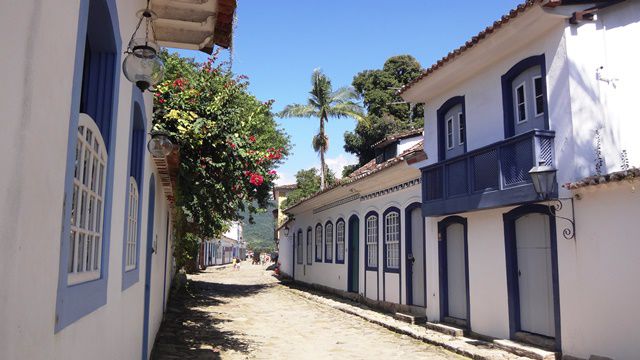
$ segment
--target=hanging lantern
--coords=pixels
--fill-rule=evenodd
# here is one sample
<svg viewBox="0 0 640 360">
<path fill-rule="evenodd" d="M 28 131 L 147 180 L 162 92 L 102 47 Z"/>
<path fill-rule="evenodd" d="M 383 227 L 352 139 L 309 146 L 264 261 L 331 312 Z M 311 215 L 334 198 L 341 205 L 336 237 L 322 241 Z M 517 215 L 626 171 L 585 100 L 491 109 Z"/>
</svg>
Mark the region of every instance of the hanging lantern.
<svg viewBox="0 0 640 360">
<path fill-rule="evenodd" d="M 149 0 L 146 8 L 138 12 L 139 21 L 125 52 L 126 56 L 123 63 L 123 71 L 126 78 L 137 86 L 142 91 L 144 91 L 160 82 L 164 74 L 164 65 L 158 54 L 159 48 L 155 41 L 155 34 L 153 22 L 158 17 L 153 11 L 149 9 Z M 141 27 L 143 20 L 145 24 L 145 30 L 144 37 L 137 35 Z"/>
<path fill-rule="evenodd" d="M 173 149 L 173 144 L 167 135 L 167 133 L 162 131 L 155 130 L 150 133 L 151 138 L 147 144 L 148 151 L 150 152 L 152 156 L 158 158 L 162 158 L 170 154 Z"/>
</svg>

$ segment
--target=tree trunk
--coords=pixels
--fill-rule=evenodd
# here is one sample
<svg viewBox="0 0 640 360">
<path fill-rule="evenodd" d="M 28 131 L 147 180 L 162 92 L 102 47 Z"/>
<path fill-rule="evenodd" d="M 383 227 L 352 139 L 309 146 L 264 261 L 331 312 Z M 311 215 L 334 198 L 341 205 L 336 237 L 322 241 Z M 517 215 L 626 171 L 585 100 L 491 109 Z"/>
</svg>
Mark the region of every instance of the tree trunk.
<svg viewBox="0 0 640 360">
<path fill-rule="evenodd" d="M 324 156 L 326 149 L 326 147 L 323 143 L 320 148 L 320 160 L 321 164 L 320 175 L 321 179 L 320 186 L 320 191 L 324 190 L 325 186 L 325 160 Z M 324 130 L 324 119 L 321 115 L 320 122 L 320 133 L 321 141 L 324 141 L 325 137 Z"/>
</svg>

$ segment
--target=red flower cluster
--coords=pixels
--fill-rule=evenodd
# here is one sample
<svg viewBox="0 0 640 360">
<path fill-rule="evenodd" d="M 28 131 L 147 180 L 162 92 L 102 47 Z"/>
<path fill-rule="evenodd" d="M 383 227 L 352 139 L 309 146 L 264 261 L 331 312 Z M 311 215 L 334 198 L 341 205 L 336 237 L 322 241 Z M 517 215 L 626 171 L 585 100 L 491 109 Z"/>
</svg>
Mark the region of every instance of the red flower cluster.
<svg viewBox="0 0 640 360">
<path fill-rule="evenodd" d="M 256 173 L 251 173 L 250 178 L 250 183 L 256 186 L 260 186 L 264 181 L 264 177 Z"/>
<path fill-rule="evenodd" d="M 176 79 L 172 84 L 174 88 L 179 87 L 182 91 L 184 88 L 184 86 L 186 82 L 187 81 L 180 78 Z"/>
<path fill-rule="evenodd" d="M 281 148 L 279 149 L 271 148 L 270 147 L 267 157 L 270 160 L 277 160 L 282 158 L 282 151 L 285 149 Z"/>
<path fill-rule="evenodd" d="M 251 142 L 255 142 L 256 140 L 255 136 L 251 135 L 249 138 L 249 139 Z"/>
<path fill-rule="evenodd" d="M 267 173 L 269 173 L 269 175 L 275 175 L 277 174 L 276 170 L 271 170 Z"/>
</svg>

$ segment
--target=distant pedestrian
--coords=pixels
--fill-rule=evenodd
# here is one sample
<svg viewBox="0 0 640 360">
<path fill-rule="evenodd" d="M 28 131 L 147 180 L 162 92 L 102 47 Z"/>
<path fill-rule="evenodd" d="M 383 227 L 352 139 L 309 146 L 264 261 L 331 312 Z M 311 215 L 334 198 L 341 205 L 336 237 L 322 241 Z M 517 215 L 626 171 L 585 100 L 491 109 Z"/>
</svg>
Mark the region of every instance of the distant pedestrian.
<svg viewBox="0 0 640 360">
<path fill-rule="evenodd" d="M 237 266 L 237 260 L 234 256 L 232 260 L 233 269 L 235 270 Z"/>
</svg>

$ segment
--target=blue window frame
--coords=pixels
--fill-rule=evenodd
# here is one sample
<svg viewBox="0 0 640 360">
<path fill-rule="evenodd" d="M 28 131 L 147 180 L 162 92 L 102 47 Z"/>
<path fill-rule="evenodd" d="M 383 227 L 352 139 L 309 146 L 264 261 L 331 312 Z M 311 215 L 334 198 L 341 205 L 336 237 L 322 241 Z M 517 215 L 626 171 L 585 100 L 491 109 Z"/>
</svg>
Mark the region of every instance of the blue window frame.
<svg viewBox="0 0 640 360">
<path fill-rule="evenodd" d="M 303 255 L 302 234 L 302 230 L 298 230 L 298 232 L 297 239 L 294 233 L 293 240 L 295 243 L 296 241 L 296 263 L 299 264 L 303 264 Z"/>
<path fill-rule="evenodd" d="M 401 223 L 400 210 L 394 206 L 386 210 L 383 215 L 384 250 L 383 252 L 384 256 L 384 272 L 400 272 L 401 252 Z"/>
<path fill-rule="evenodd" d="M 336 234 L 335 238 L 336 244 L 336 249 L 335 262 L 338 264 L 344 264 L 345 250 L 345 240 L 346 234 L 345 229 L 345 221 L 341 218 L 336 221 Z"/>
<path fill-rule="evenodd" d="M 465 96 L 456 96 L 449 99 L 443 103 L 436 113 L 437 119 L 438 151 L 438 161 L 442 161 L 453 156 L 459 155 L 467 151 L 466 142 L 466 121 Z M 457 107 L 461 111 L 452 113 Z"/>
<path fill-rule="evenodd" d="M 325 225 L 325 263 L 332 263 L 333 261 L 333 236 L 334 238 L 333 229 L 333 224 L 331 221 L 327 221 Z"/>
<path fill-rule="evenodd" d="M 111 233 L 111 214 L 115 152 L 116 114 L 119 85 L 119 68 L 121 48 L 120 32 L 115 0 L 81 0 L 79 9 L 78 24 L 69 127 L 65 179 L 64 217 L 62 233 L 56 306 L 55 332 L 60 331 L 77 320 L 107 303 L 107 288 L 109 257 L 109 245 Z M 79 119 L 81 112 L 93 120 L 101 135 L 107 154 L 103 212 L 98 214 L 96 218 L 102 225 L 102 238 L 99 251 L 99 259 L 93 262 L 101 264 L 98 279 L 70 285 L 68 281 L 68 266 L 72 248 L 72 242 L 70 238 L 72 198 L 74 183 L 75 160 Z"/>
<path fill-rule="evenodd" d="M 312 244 L 312 228 L 308 226 L 307 230 L 306 241 L 306 248 L 307 253 L 306 255 L 307 261 L 307 265 L 312 265 L 312 261 L 313 255 L 312 256 L 313 251 Z M 299 236 L 303 235 L 300 232 Z"/>
<path fill-rule="evenodd" d="M 365 241 L 366 249 L 365 256 L 366 254 L 365 264 L 366 270 L 377 271 L 378 267 L 378 240 L 379 236 L 378 221 L 378 216 L 376 212 L 371 212 L 366 215 L 365 221 Z"/>
<path fill-rule="evenodd" d="M 143 181 L 145 153 L 145 146 L 146 134 L 145 130 L 146 118 L 144 112 L 144 102 L 141 91 L 136 87 L 132 85 L 132 119 L 130 131 L 129 158 L 129 170 L 128 177 L 132 180 L 127 182 L 129 188 L 126 195 L 127 201 L 125 201 L 125 223 L 123 241 L 122 291 L 139 281 L 139 265 L 140 249 L 141 219 L 142 209 Z M 132 204 L 130 193 L 133 187 L 132 181 L 137 187 L 137 204 Z M 130 221 L 132 211 L 135 211 L 137 216 L 137 222 Z M 136 239 L 135 243 L 131 243 L 131 238 Z"/>
<path fill-rule="evenodd" d="M 322 226 L 319 222 L 316 226 L 315 233 L 315 261 L 318 262 L 322 262 L 322 247 L 323 242 L 322 235 Z"/>
</svg>

